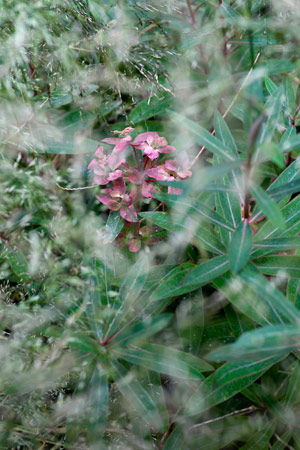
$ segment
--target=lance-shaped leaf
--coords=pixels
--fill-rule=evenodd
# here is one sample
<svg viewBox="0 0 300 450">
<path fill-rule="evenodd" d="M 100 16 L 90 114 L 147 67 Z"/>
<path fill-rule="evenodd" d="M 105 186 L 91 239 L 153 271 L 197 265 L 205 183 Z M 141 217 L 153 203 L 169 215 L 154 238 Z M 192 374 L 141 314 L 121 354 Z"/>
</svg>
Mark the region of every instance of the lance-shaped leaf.
<svg viewBox="0 0 300 450">
<path fill-rule="evenodd" d="M 286 224 L 286 228 L 284 231 L 280 230 L 278 224 L 274 224 L 270 222 L 265 223 L 259 230 L 256 235 L 255 240 L 267 239 L 279 236 L 294 236 L 300 232 L 300 195 L 299 195 L 291 201 L 285 206 L 282 208 L 281 212 L 284 218 Z"/>
<path fill-rule="evenodd" d="M 226 250 L 224 246 L 218 239 L 215 235 L 210 232 L 207 226 L 202 225 L 198 225 L 196 229 L 194 230 L 197 221 L 190 220 L 190 216 L 185 220 L 176 216 L 170 216 L 170 214 L 162 212 L 145 212 L 138 214 L 142 217 L 152 221 L 154 224 L 171 232 L 175 232 L 186 231 L 190 234 L 194 235 L 200 242 L 201 246 L 207 250 L 211 251 L 218 254 L 224 254 Z"/>
<path fill-rule="evenodd" d="M 300 279 L 296 278 L 291 278 L 288 282 L 286 295 L 289 300 L 290 301 L 295 305 L 297 309 L 300 309 Z"/>
<path fill-rule="evenodd" d="M 233 226 L 228 222 L 226 218 L 221 215 L 217 213 L 212 209 L 208 207 L 202 202 L 198 200 L 194 199 L 188 200 L 189 199 L 182 200 L 173 197 L 175 195 L 167 194 L 156 194 L 155 197 L 159 200 L 165 203 L 181 213 L 189 214 L 192 219 L 199 218 L 205 221 L 212 223 L 217 226 L 225 229 L 229 231 L 234 231 Z"/>
<path fill-rule="evenodd" d="M 115 347 L 116 345 L 121 346 L 125 346 L 132 342 L 143 341 L 149 337 L 157 333 L 167 326 L 172 318 L 172 314 L 164 314 L 157 317 L 147 317 L 142 321 L 126 327 L 122 327 L 121 332 L 117 332 L 113 337 L 109 346 L 111 348 Z"/>
<path fill-rule="evenodd" d="M 232 161 L 238 158 L 237 157 L 232 150 L 225 145 L 218 139 L 214 136 L 207 130 L 198 124 L 194 122 L 180 114 L 173 112 L 171 118 L 180 126 L 184 127 L 191 132 L 195 140 L 201 145 L 205 147 L 210 151 L 215 154 L 221 156 L 223 159 Z"/>
<path fill-rule="evenodd" d="M 147 278 L 149 268 L 147 254 L 141 254 L 135 264 L 131 267 L 120 288 L 120 293 L 121 303 L 118 309 L 113 316 L 111 321 L 107 325 L 106 334 L 107 338 L 113 336 L 118 330 L 119 325 L 127 319 L 130 314 L 135 314 L 136 312 L 134 308 L 143 289 Z"/>
<path fill-rule="evenodd" d="M 285 324 L 283 323 L 299 325 L 300 323 L 300 313 L 276 287 L 272 283 L 267 281 L 253 265 L 249 264 L 237 275 L 253 289 L 263 302 L 272 316 L 272 323 L 277 324 Z"/>
<path fill-rule="evenodd" d="M 296 179 L 280 186 L 274 187 L 271 188 L 273 189 L 268 190 L 269 195 L 274 199 L 278 201 L 290 195 L 295 193 L 299 193 L 300 189 L 300 179 Z"/>
<path fill-rule="evenodd" d="M 215 278 L 219 277 L 229 269 L 229 264 L 227 256 L 218 256 L 191 269 L 187 269 L 181 272 L 172 275 L 161 283 L 153 293 L 150 298 L 151 301 L 157 301 L 166 298 L 183 294 L 183 293 L 190 292 L 208 283 Z"/>
<path fill-rule="evenodd" d="M 282 237 L 270 239 L 265 239 L 254 242 L 253 247 L 252 258 L 258 254 L 262 254 L 261 250 L 267 253 L 277 253 L 288 250 L 296 249 L 300 249 L 300 236 L 296 236 L 294 237 Z"/>
<path fill-rule="evenodd" d="M 250 438 L 246 444 L 241 447 L 240 446 L 240 450 L 264 450 L 269 447 L 269 443 L 273 435 L 275 428 L 275 423 L 271 421 L 267 425 L 263 425 L 261 430 L 256 433 Z"/>
<path fill-rule="evenodd" d="M 267 275 L 280 276 L 287 277 L 300 278 L 300 256 L 288 255 L 280 255 L 276 256 L 268 256 L 254 259 L 253 262 L 258 269 L 263 273 Z"/>
<path fill-rule="evenodd" d="M 198 390 L 194 393 L 186 405 L 184 413 L 187 415 L 195 415 L 200 414 L 209 408 L 225 401 L 244 389 L 250 385 L 255 381 L 273 365 L 280 361 L 283 357 L 271 357 L 269 356 L 258 361 L 236 362 L 232 362 L 226 363 L 218 369 L 201 383 Z"/>
<path fill-rule="evenodd" d="M 266 77 L 265 80 L 265 84 L 267 89 L 269 93 L 269 94 L 273 94 L 278 88 L 278 86 L 268 77 Z"/>
<path fill-rule="evenodd" d="M 130 121 L 134 124 L 138 123 L 138 122 L 146 120 L 156 115 L 161 113 L 169 107 L 173 99 L 173 95 L 167 92 L 163 92 L 156 95 L 146 99 L 142 100 L 139 104 L 135 106 L 131 112 L 129 117 Z"/>
<path fill-rule="evenodd" d="M 285 140 L 281 144 L 281 151 L 284 153 L 289 153 L 293 151 L 298 150 L 300 149 L 300 136 L 298 133 L 297 135 L 293 135 L 289 138 Z"/>
<path fill-rule="evenodd" d="M 193 355 L 161 345 L 153 344 L 148 344 L 138 348 L 130 348 L 122 350 L 119 349 L 114 351 L 114 355 L 131 363 L 139 365 L 159 373 L 163 373 L 174 377 L 186 379 L 203 379 L 202 372 L 213 370 L 213 367 L 205 361 Z"/>
<path fill-rule="evenodd" d="M 293 365 L 293 369 L 292 374 L 290 378 L 287 391 L 285 396 L 285 400 L 284 402 L 286 407 L 291 407 L 296 404 L 299 403 L 300 399 L 300 363 L 298 359 Z"/>
<path fill-rule="evenodd" d="M 87 435 L 89 442 L 99 442 L 103 435 L 105 430 L 105 426 L 107 418 L 108 412 L 109 388 L 107 378 L 101 366 L 98 364 L 95 369 L 90 383 L 88 397 L 88 409 L 89 417 L 88 415 Z"/>
<path fill-rule="evenodd" d="M 113 367 L 117 374 L 117 378 L 115 382 L 119 390 L 122 394 L 124 398 L 129 411 L 153 428 L 161 431 L 165 429 L 165 424 L 159 410 L 159 406 L 156 401 L 152 398 L 151 391 L 144 386 L 132 375 L 127 371 L 123 365 L 116 361 L 112 362 Z"/>
<path fill-rule="evenodd" d="M 206 357 L 210 360 L 219 362 L 224 361 L 244 361 L 257 360 L 269 356 L 273 356 L 286 355 L 300 346 L 300 326 L 284 325 L 278 325 L 276 326 L 268 326 L 244 333 L 234 344 L 230 344 L 217 349 L 209 353 Z"/>
<path fill-rule="evenodd" d="M 248 260 L 251 252 L 252 246 L 252 231 L 248 222 L 245 220 L 239 224 L 235 231 L 232 235 L 229 247 L 229 262 L 231 270 L 234 274 L 241 270 Z"/>
<path fill-rule="evenodd" d="M 226 147 L 230 148 L 233 153 L 238 157 L 238 153 L 236 144 L 227 124 L 221 115 L 217 110 L 215 114 L 214 126 L 216 134 L 216 137 L 222 141 Z"/>
<path fill-rule="evenodd" d="M 110 211 L 105 227 L 105 228 L 107 232 L 107 238 L 108 242 L 113 242 L 116 238 L 120 232 L 123 227 L 124 223 L 124 219 L 120 216 L 120 211 Z"/>
<path fill-rule="evenodd" d="M 256 201 L 258 206 L 272 223 L 273 225 L 278 227 L 282 232 L 286 226 L 284 218 L 281 211 L 280 211 L 279 207 L 273 199 L 259 186 L 253 183 L 252 182 L 250 189 L 252 195 Z"/>
</svg>

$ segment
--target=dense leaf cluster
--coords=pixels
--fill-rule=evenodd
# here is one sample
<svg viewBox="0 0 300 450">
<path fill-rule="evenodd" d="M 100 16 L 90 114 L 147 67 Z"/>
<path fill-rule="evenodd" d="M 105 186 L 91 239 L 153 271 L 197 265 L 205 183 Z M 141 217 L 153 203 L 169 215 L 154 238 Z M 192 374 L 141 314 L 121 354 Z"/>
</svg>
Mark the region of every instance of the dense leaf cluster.
<svg viewBox="0 0 300 450">
<path fill-rule="evenodd" d="M 0 122 L 0 284 L 0 449 L 233 449 L 300 448 L 299 410 L 300 286 L 300 235 L 299 40 L 298 31 L 300 16 L 296 2 L 260 0 L 163 1 L 34 1 L 0 0 L 0 85 L 1 99 Z M 125 228 L 117 210 L 109 215 L 106 207 L 96 200 L 104 186 L 94 186 L 88 169 L 102 138 L 127 127 L 134 127 L 134 134 L 157 131 L 181 154 L 189 154 L 193 176 L 186 181 L 158 180 L 160 188 L 137 212 L 139 223 L 157 232 L 157 243 L 134 253 L 118 248 L 113 241 Z M 162 165 L 168 156 L 160 155 Z M 180 195 L 170 194 L 174 188 Z"/>
</svg>

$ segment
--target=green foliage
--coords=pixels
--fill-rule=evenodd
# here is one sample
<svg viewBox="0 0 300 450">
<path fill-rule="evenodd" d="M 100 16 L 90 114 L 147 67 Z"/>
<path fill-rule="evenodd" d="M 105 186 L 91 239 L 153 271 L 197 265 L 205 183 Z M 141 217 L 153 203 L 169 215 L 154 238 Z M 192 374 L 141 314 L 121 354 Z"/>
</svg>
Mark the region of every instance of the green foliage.
<svg viewBox="0 0 300 450">
<path fill-rule="evenodd" d="M 0 0 L 0 86 L 1 100 L 0 123 L 0 332 L 0 448 L 7 449 L 206 449 L 239 448 L 267 449 L 300 448 L 298 417 L 299 410 L 300 286 L 300 212 L 299 11 L 293 1 L 146 1 Z M 144 230 L 154 230 L 147 243 L 138 253 L 131 253 L 121 244 L 132 237 L 120 212 L 108 211 L 96 198 L 106 186 L 94 186 L 87 167 L 102 139 L 129 126 L 134 127 L 133 136 L 146 131 L 156 131 L 178 149 L 178 157 L 188 153 L 192 178 L 160 182 L 161 192 L 148 199 L 138 213 Z M 180 195 L 168 193 L 169 188 L 183 189 Z M 170 156 L 161 154 L 161 165 Z"/>
</svg>

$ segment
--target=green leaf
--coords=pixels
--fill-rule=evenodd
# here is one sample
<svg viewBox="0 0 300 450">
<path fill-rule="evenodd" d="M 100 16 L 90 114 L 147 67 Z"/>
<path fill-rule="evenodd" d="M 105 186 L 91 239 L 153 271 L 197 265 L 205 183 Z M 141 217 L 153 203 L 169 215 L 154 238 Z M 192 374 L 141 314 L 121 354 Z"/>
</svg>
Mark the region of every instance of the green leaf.
<svg viewBox="0 0 300 450">
<path fill-rule="evenodd" d="M 286 295 L 289 300 L 290 301 L 295 305 L 297 309 L 300 309 L 300 280 L 298 279 L 291 278 L 288 282 Z"/>
<path fill-rule="evenodd" d="M 278 86 L 268 77 L 266 77 L 265 80 L 265 84 L 267 89 L 269 93 L 269 94 L 273 94 L 278 88 Z"/>
<path fill-rule="evenodd" d="M 218 111 L 216 111 L 215 116 L 214 125 L 216 136 L 224 144 L 227 148 L 231 149 L 232 153 L 236 155 L 236 157 L 238 157 L 238 153 L 236 144 L 227 124 L 221 115 Z"/>
<path fill-rule="evenodd" d="M 174 449 L 178 450 L 182 450 L 185 446 L 184 441 L 184 435 L 180 427 L 177 425 L 168 437 L 164 445 L 164 450 L 174 450 Z"/>
<path fill-rule="evenodd" d="M 131 268 L 123 282 L 120 288 L 120 295 L 123 301 L 123 305 L 128 301 L 133 302 L 138 296 L 141 292 L 143 288 L 146 281 L 149 268 L 148 265 L 148 260 L 145 255 L 141 255 L 136 262 Z"/>
<path fill-rule="evenodd" d="M 265 301 L 260 298 L 252 287 L 239 278 L 230 276 L 228 274 L 224 276 L 216 279 L 212 282 L 225 296 L 235 308 L 255 322 L 262 325 L 268 325 L 274 322 L 271 306 Z M 240 295 L 242 291 L 243 295 Z"/>
<path fill-rule="evenodd" d="M 300 134 L 296 134 L 298 135 L 293 135 L 285 140 L 280 144 L 281 150 L 284 153 L 288 153 L 296 150 L 300 150 Z"/>
<path fill-rule="evenodd" d="M 232 397 L 253 383 L 267 371 L 271 367 L 282 359 L 282 357 L 266 357 L 259 361 L 226 363 L 218 369 L 201 383 L 198 390 L 194 392 L 187 404 L 184 411 L 185 415 L 197 415 L 202 413 L 208 409 L 225 401 Z"/>
<path fill-rule="evenodd" d="M 277 324 L 285 324 L 283 323 L 299 325 L 300 321 L 300 313 L 273 284 L 269 282 L 260 274 L 258 270 L 249 264 L 238 274 L 240 278 L 253 289 L 260 298 L 265 306 L 270 312 L 272 316 L 272 323 Z"/>
<path fill-rule="evenodd" d="M 168 194 L 156 194 L 155 197 L 159 200 L 174 208 L 174 210 L 179 212 L 182 214 L 184 213 L 188 215 L 194 220 L 200 216 L 204 221 L 210 222 L 217 226 L 225 229 L 229 231 L 234 231 L 234 228 L 232 226 L 224 217 L 217 213 L 212 209 L 208 207 L 203 203 L 197 200 L 193 199 L 190 200 L 186 199 L 187 200 L 174 199 L 174 195 Z"/>
<path fill-rule="evenodd" d="M 300 189 L 300 179 L 295 179 L 297 180 L 290 181 L 289 183 L 276 187 L 278 188 L 274 187 L 272 189 L 268 190 L 269 195 L 277 201 L 287 196 L 295 193 L 299 193 Z"/>
<path fill-rule="evenodd" d="M 261 359 L 264 357 L 273 356 L 286 355 L 290 352 L 298 348 L 300 344 L 300 326 L 282 325 L 278 325 L 276 326 L 268 326 L 244 333 L 235 343 L 224 346 L 213 351 L 206 355 L 207 359 L 218 362 L 225 361 L 247 361 Z"/>
<path fill-rule="evenodd" d="M 283 90 L 281 85 L 274 93 L 270 95 L 267 101 L 265 106 L 267 113 L 267 120 L 262 124 L 261 131 L 257 140 L 257 145 L 260 146 L 264 143 L 271 140 L 276 128 L 280 115 L 281 108 L 282 102 Z M 254 161 L 256 161 L 258 157 L 260 148 L 259 147 L 255 153 L 254 157 Z"/>
<path fill-rule="evenodd" d="M 230 267 L 232 272 L 235 273 L 239 272 L 249 259 L 252 247 L 252 232 L 248 221 L 245 220 L 239 224 L 232 236 L 229 247 L 229 261 Z"/>
<path fill-rule="evenodd" d="M 107 236 L 108 242 L 113 242 L 118 235 L 122 229 L 124 224 L 124 220 L 120 215 L 120 211 L 110 211 L 109 216 L 106 223 Z"/>
<path fill-rule="evenodd" d="M 201 292 L 201 294 L 194 296 L 191 295 L 186 298 L 184 302 L 179 305 L 176 310 L 176 323 L 179 336 L 184 350 L 190 353 L 197 354 L 201 345 L 204 325 L 204 299 Z"/>
<path fill-rule="evenodd" d="M 162 418 L 156 401 L 152 398 L 151 391 L 147 389 L 131 374 L 126 370 L 124 366 L 116 361 L 112 361 L 112 364 L 118 376 L 115 382 L 119 390 L 124 398 L 126 407 L 137 417 L 148 424 L 149 426 L 161 431 L 165 430 L 165 424 L 163 418 Z"/>
<path fill-rule="evenodd" d="M 112 337 L 117 332 L 120 325 L 123 322 L 129 321 L 130 314 L 137 317 L 137 311 L 135 308 L 136 304 L 139 310 L 140 305 L 138 304 L 138 300 L 141 296 L 141 294 L 147 279 L 149 269 L 148 258 L 145 253 L 141 253 L 138 258 L 136 263 L 131 267 L 122 284 L 119 291 L 121 303 L 119 307 L 112 316 L 112 320 L 107 323 L 105 336 Z"/>
<path fill-rule="evenodd" d="M 113 348 L 117 345 L 121 345 L 123 347 L 133 342 L 143 341 L 149 337 L 159 332 L 168 325 L 172 318 L 172 314 L 164 314 L 157 317 L 146 317 L 143 321 L 139 322 L 127 327 L 120 332 L 117 332 L 113 337 L 110 344 L 109 343 L 109 348 Z"/>
<path fill-rule="evenodd" d="M 191 269 L 187 269 L 181 272 L 172 275 L 161 283 L 158 286 L 152 294 L 150 298 L 151 301 L 157 301 L 166 298 L 180 295 L 184 293 L 192 291 L 206 284 L 226 272 L 229 268 L 229 264 L 227 256 L 218 256 Z"/>
<path fill-rule="evenodd" d="M 268 256 L 254 259 L 253 262 L 258 269 L 263 273 L 267 275 L 280 276 L 287 277 L 300 278 L 300 256 L 288 255 L 280 255 L 276 256 Z"/>
<path fill-rule="evenodd" d="M 82 354 L 91 353 L 97 356 L 102 355 L 107 351 L 103 348 L 103 347 L 83 333 L 76 333 L 76 334 L 69 335 L 67 339 L 67 343 L 69 347 L 73 348 Z"/>
<path fill-rule="evenodd" d="M 227 160 L 233 161 L 237 158 L 236 154 L 208 131 L 206 129 L 180 114 L 173 112 L 171 118 L 180 126 L 184 127 L 191 132 L 195 139 L 200 145 L 205 146 L 208 150 L 217 155 Z"/>
<path fill-rule="evenodd" d="M 99 316 L 102 310 L 103 306 L 101 302 L 100 285 L 99 287 L 98 279 L 95 277 L 89 280 L 89 288 L 86 297 L 87 306 L 86 307 L 86 313 L 90 326 L 93 331 L 94 335 L 100 343 L 103 339 L 103 333 L 102 324 Z"/>
<path fill-rule="evenodd" d="M 288 444 L 292 436 L 293 432 L 289 430 L 287 431 L 286 431 L 282 434 L 280 436 L 276 435 L 277 441 L 270 449 L 271 450 L 286 450 L 288 447 L 289 449 Z"/>
<path fill-rule="evenodd" d="M 270 422 L 266 425 L 264 425 L 260 431 L 255 433 L 246 444 L 241 447 L 240 446 L 240 450 L 264 450 L 269 447 L 268 446 L 269 442 L 273 435 L 275 428 L 275 424 L 274 422 Z"/>
<path fill-rule="evenodd" d="M 229 4 L 222 1 L 222 2 L 219 7 L 220 13 L 222 14 L 229 24 L 235 25 L 240 24 L 240 22 L 243 18 L 240 14 L 233 9 Z"/>
<path fill-rule="evenodd" d="M 171 106 L 169 105 L 172 103 L 173 97 L 170 93 L 166 92 L 162 92 L 164 93 L 159 93 L 155 96 L 150 97 L 143 100 L 136 106 L 134 107 L 129 116 L 129 120 L 134 124 L 148 119 L 161 113 Z"/>
<path fill-rule="evenodd" d="M 253 245 L 253 249 L 252 258 L 253 258 L 258 254 L 262 254 L 261 250 L 268 253 L 276 253 L 288 250 L 299 249 L 300 247 L 300 236 L 293 237 L 282 237 L 270 239 L 266 239 L 255 241 Z"/>
<path fill-rule="evenodd" d="M 29 268 L 28 263 L 25 257 L 21 251 L 16 248 L 11 248 L 3 244 L 0 244 L 1 251 L 1 255 L 8 263 L 15 275 L 23 280 L 27 280 L 29 276 Z"/>
<path fill-rule="evenodd" d="M 139 348 L 129 348 L 127 349 L 114 351 L 114 353 L 118 358 L 122 358 L 128 362 L 141 366 L 159 373 L 163 373 L 175 377 L 185 379 L 194 379 L 198 380 L 203 378 L 202 372 L 214 370 L 212 366 L 203 360 L 193 355 L 161 345 L 155 344 L 146 344 Z"/>
<path fill-rule="evenodd" d="M 189 236 L 191 233 L 191 225 L 185 219 L 162 212 L 145 212 L 138 215 L 146 219 L 151 220 L 154 224 L 171 232 L 187 231 Z M 212 253 L 224 254 L 226 250 L 222 243 L 206 228 L 200 225 L 193 233 L 200 242 L 202 247 L 208 250 L 214 252 Z"/>
<path fill-rule="evenodd" d="M 259 230 L 256 235 L 256 240 L 267 239 L 272 237 L 281 236 L 292 236 L 298 234 L 300 231 L 300 195 L 297 196 L 285 206 L 282 208 L 281 212 L 286 223 L 286 227 L 285 231 L 280 230 L 277 224 L 270 223 L 265 223 Z"/>
<path fill-rule="evenodd" d="M 297 404 L 299 404 L 300 400 L 300 363 L 298 359 L 293 366 L 293 369 L 292 374 L 290 378 L 287 391 L 285 397 L 284 401 L 285 405 L 286 408 L 290 408 Z"/>
<path fill-rule="evenodd" d="M 252 182 L 250 189 L 252 195 L 256 201 L 259 207 L 270 221 L 271 221 L 274 226 L 276 225 L 282 232 L 286 227 L 285 221 L 281 211 L 276 203 L 261 187 L 253 183 Z"/>
<path fill-rule="evenodd" d="M 102 367 L 99 365 L 97 365 L 92 376 L 89 388 L 88 399 L 88 411 L 89 415 L 88 418 L 89 422 L 87 426 L 87 437 L 89 442 L 99 442 L 99 439 L 101 439 L 105 431 L 105 427 L 108 413 L 109 389 L 107 378 L 103 371 Z"/>
</svg>

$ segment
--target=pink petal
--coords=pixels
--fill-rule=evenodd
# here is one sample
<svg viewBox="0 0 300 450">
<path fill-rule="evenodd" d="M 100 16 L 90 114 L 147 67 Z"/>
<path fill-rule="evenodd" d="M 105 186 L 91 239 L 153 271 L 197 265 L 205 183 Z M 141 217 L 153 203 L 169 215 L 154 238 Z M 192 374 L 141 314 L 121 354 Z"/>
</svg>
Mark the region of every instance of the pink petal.
<svg viewBox="0 0 300 450">
<path fill-rule="evenodd" d="M 159 152 L 162 153 L 170 153 L 176 151 L 176 148 L 170 145 L 167 145 L 159 149 Z"/>
<path fill-rule="evenodd" d="M 173 181 L 174 179 L 174 177 L 169 175 L 162 167 L 154 167 L 156 168 L 149 169 L 145 171 L 146 175 L 159 181 Z"/>
<path fill-rule="evenodd" d="M 133 142 L 132 145 L 140 145 L 146 141 L 149 136 L 153 136 L 155 140 L 157 137 L 158 139 L 158 133 L 156 132 L 146 132 L 138 135 Z"/>
<path fill-rule="evenodd" d="M 159 151 L 150 146 L 146 146 L 144 150 L 144 153 L 152 160 L 157 159 L 159 156 Z"/>
<path fill-rule="evenodd" d="M 131 140 L 132 140 L 131 136 L 126 136 L 128 137 L 122 138 L 120 142 L 116 144 L 113 151 L 116 152 L 120 152 L 124 151 L 124 150 L 128 145 Z"/>
<path fill-rule="evenodd" d="M 130 169 L 132 170 L 128 171 L 127 175 L 130 182 L 136 184 L 141 184 L 143 179 L 141 173 L 136 169 Z"/>
<path fill-rule="evenodd" d="M 132 239 L 130 242 L 128 247 L 130 252 L 138 252 L 140 250 L 141 246 L 141 241 L 138 239 Z"/>
<path fill-rule="evenodd" d="M 179 178 L 183 179 L 190 178 L 188 177 L 192 176 L 192 172 L 190 170 L 186 169 L 181 169 L 183 170 L 179 170 L 177 173 L 179 177 Z"/>
<path fill-rule="evenodd" d="M 126 189 L 125 180 L 123 178 L 119 178 L 114 181 L 113 186 L 114 190 L 119 192 L 121 195 L 125 194 Z"/>
<path fill-rule="evenodd" d="M 108 178 L 107 176 L 108 181 L 112 181 L 116 180 L 121 177 L 123 176 L 122 170 L 116 170 L 112 172 L 108 175 Z"/>
<path fill-rule="evenodd" d="M 120 209 L 120 205 L 117 201 L 113 199 L 108 195 L 104 194 L 104 195 L 97 196 L 97 199 L 111 210 L 116 211 Z"/>
<path fill-rule="evenodd" d="M 104 156 L 104 150 L 103 146 L 102 146 L 98 147 L 98 148 L 95 153 L 96 158 L 102 159 Z"/>
<path fill-rule="evenodd" d="M 166 160 L 164 164 L 166 168 L 167 169 L 171 171 L 177 172 L 178 168 L 178 164 L 176 160 L 176 159 L 172 160 Z"/>
<path fill-rule="evenodd" d="M 91 169 L 97 165 L 97 161 L 96 159 L 92 159 L 88 166 L 89 171 Z"/>
<path fill-rule="evenodd" d="M 106 178 L 99 176 L 95 176 L 93 180 L 93 184 L 104 185 L 108 184 L 109 182 L 110 181 Z"/>
<path fill-rule="evenodd" d="M 152 183 L 146 182 L 145 182 L 142 187 L 142 189 L 141 191 L 143 196 L 147 198 L 155 198 L 153 194 L 157 192 L 157 191 L 153 185 Z"/>
<path fill-rule="evenodd" d="M 126 159 L 126 155 L 117 153 L 113 151 L 111 155 L 108 156 L 108 163 L 110 168 L 113 169 L 117 169 L 121 164 L 125 163 Z"/>
<path fill-rule="evenodd" d="M 174 188 L 169 186 L 168 188 L 168 192 L 169 194 L 180 195 L 182 193 L 182 189 L 178 188 Z"/>
<path fill-rule="evenodd" d="M 137 214 L 133 206 L 131 205 L 127 207 L 127 206 L 122 205 L 120 210 L 120 214 L 122 218 L 129 222 L 138 222 L 138 219 Z"/>
</svg>

